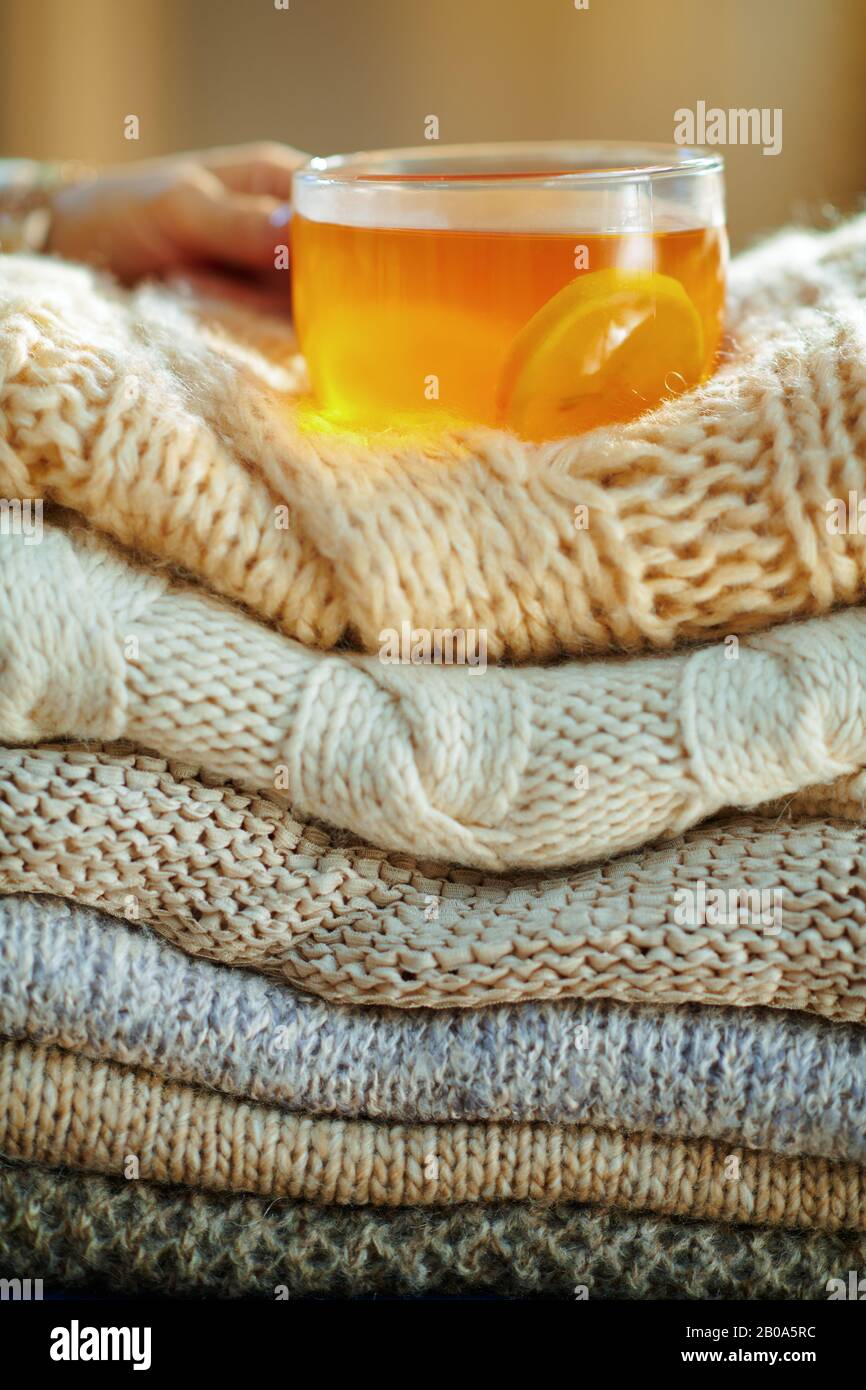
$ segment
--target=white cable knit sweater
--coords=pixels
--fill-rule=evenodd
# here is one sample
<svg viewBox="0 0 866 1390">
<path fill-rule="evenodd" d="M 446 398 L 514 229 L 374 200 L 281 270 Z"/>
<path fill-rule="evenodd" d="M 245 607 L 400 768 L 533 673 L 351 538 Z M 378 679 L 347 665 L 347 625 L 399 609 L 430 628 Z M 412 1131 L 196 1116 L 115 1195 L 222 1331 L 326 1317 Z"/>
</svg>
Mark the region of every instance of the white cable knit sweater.
<svg viewBox="0 0 866 1390">
<path fill-rule="evenodd" d="M 131 563 L 96 536 L 48 527 L 39 546 L 8 536 L 0 547 L 0 741 L 19 744 L 60 737 L 105 741 L 123 739 L 252 790 L 267 789 L 299 813 L 350 829 L 375 845 L 490 869 L 553 866 L 588 861 L 679 832 L 723 807 L 749 807 L 857 772 L 866 761 L 866 613 L 858 608 L 744 639 L 668 656 L 578 662 L 559 667 L 485 670 L 387 665 L 372 657 L 314 652 L 260 625 L 224 602 Z"/>
</svg>

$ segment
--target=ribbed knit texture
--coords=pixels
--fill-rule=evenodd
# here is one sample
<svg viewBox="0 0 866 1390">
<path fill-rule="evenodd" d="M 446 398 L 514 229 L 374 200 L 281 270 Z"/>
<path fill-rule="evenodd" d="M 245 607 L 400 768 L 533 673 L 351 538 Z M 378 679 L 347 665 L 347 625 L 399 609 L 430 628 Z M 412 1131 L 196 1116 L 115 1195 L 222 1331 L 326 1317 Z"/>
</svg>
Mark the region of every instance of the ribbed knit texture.
<svg viewBox="0 0 866 1390">
<path fill-rule="evenodd" d="M 679 637 L 723 636 L 858 598 L 866 565 L 863 536 L 829 534 L 823 503 L 863 487 L 866 452 L 866 221 L 862 217 L 828 235 L 780 237 L 731 268 L 732 360 L 705 386 L 630 425 L 539 448 L 494 431 L 470 431 L 427 443 L 381 441 L 303 431 L 293 409 L 299 376 L 270 342 L 277 363 L 198 326 L 191 310 L 164 290 L 122 294 L 87 270 L 25 257 L 6 257 L 0 269 L 0 492 L 7 496 L 46 496 L 77 510 L 115 538 L 188 569 L 305 642 L 330 646 L 347 635 L 374 651 L 385 626 L 486 628 L 492 656 L 540 657 L 592 647 L 668 645 Z M 575 529 L 576 505 L 589 507 L 589 528 Z M 279 505 L 291 509 L 288 529 L 274 524 Z"/>
<path fill-rule="evenodd" d="M 676 845 L 577 873 L 495 880 L 337 840 L 295 821 L 274 803 L 218 787 L 158 760 L 46 747 L 35 751 L 0 750 L 0 891 L 45 891 L 100 905 L 112 913 L 148 923 L 189 952 L 280 976 L 336 1002 L 439 1007 L 574 996 L 635 1002 L 764 1004 L 808 1010 L 840 1020 L 862 1021 L 866 1013 L 866 869 L 863 827 L 841 821 L 742 818 L 688 832 Z M 689 922 L 679 893 L 707 890 L 764 892 L 765 920 Z M 772 893 L 780 892 L 781 920 L 775 924 Z"/>
<path fill-rule="evenodd" d="M 866 1158 L 866 1030 L 775 1011 L 687 1007 L 656 1009 L 568 1001 L 449 1011 L 354 1009 L 328 1004 L 253 975 L 189 958 L 141 929 L 52 899 L 12 897 L 0 900 L 0 1034 L 146 1068 L 159 1076 L 200 1085 L 246 1099 L 313 1113 L 407 1121 L 491 1120 L 582 1124 L 676 1137 L 708 1137 L 733 1145 L 864 1162 Z"/>
<path fill-rule="evenodd" d="M 585 1286 L 590 1299 L 827 1299 L 827 1281 L 866 1267 L 866 1235 L 853 1232 L 797 1231 L 727 1226 L 564 1205 L 497 1204 L 422 1211 L 313 1207 L 307 1204 L 211 1195 L 117 1179 L 12 1166 L 0 1168 L 0 1267 L 6 1277 L 43 1278 L 47 1287 L 108 1287 L 123 1292 L 271 1298 L 307 1294 L 448 1293 L 490 1290 L 512 1295 L 543 1294 L 574 1299 L 577 1286 Z"/>
<path fill-rule="evenodd" d="M 136 566 L 93 535 L 47 527 L 40 544 L 31 546 L 26 535 L 6 536 L 0 553 L 0 741 L 21 744 L 60 736 L 103 741 L 123 738 L 253 791 L 267 787 L 295 811 L 353 831 L 378 846 L 496 870 L 580 863 L 680 832 L 723 807 L 750 806 L 855 773 L 866 763 L 866 612 L 856 609 L 740 641 L 738 650 L 722 644 L 675 655 L 515 669 L 388 665 L 375 658 L 310 652 L 206 594 Z"/>
<path fill-rule="evenodd" d="M 722 1145 L 709 1140 L 679 1140 L 582 1127 L 506 1124 L 402 1125 L 308 1117 L 161 1080 L 148 1072 L 24 1043 L 0 1042 L 0 1154 L 9 1158 L 122 1175 L 132 1155 L 140 1178 L 210 1189 L 354 1205 L 408 1206 L 516 1199 L 593 1202 L 639 1210 L 789 1227 L 866 1228 L 866 1170 L 855 1164 L 785 1156 Z"/>
</svg>

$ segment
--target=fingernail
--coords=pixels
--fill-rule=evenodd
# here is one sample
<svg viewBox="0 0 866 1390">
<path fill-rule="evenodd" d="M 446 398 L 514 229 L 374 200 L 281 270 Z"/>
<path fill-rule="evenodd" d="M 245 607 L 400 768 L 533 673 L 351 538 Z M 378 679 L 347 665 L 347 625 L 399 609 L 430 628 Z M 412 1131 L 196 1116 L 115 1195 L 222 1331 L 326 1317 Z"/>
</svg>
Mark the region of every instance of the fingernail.
<svg viewBox="0 0 866 1390">
<path fill-rule="evenodd" d="M 284 204 L 279 207 L 270 215 L 269 219 L 270 225 L 276 228 L 284 227 L 291 220 L 292 210 L 290 204 Z"/>
</svg>

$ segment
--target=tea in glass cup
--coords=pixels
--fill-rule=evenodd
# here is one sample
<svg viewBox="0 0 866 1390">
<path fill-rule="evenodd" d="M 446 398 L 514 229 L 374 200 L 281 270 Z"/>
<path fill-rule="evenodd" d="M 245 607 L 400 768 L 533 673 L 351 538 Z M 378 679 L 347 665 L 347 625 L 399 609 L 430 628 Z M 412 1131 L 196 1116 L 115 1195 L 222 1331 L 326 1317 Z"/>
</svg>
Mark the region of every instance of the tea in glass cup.
<svg viewBox="0 0 866 1390">
<path fill-rule="evenodd" d="M 392 428 L 429 431 L 471 423 L 508 429 L 531 441 L 556 438 L 626 421 L 705 380 L 713 371 L 722 334 L 727 254 L 722 159 L 681 147 L 561 144 L 429 148 L 315 159 L 295 176 L 292 257 L 295 320 L 318 408 L 334 423 L 365 431 Z"/>
</svg>

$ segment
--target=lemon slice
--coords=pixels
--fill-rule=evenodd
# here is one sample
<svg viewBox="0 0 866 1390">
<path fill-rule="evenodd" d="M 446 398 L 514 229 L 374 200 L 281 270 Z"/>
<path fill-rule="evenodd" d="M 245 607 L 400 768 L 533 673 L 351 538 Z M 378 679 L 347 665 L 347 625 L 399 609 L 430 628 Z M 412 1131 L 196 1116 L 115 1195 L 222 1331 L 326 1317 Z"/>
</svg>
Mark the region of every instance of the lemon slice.
<svg viewBox="0 0 866 1390">
<path fill-rule="evenodd" d="M 514 339 L 503 366 L 497 389 L 496 403 L 499 420 L 525 438 L 540 440 L 581 432 L 601 425 L 628 421 L 668 397 L 699 383 L 703 373 L 704 346 L 701 319 L 680 281 L 658 273 L 615 268 L 593 272 L 571 281 L 537 312 Z"/>
</svg>

